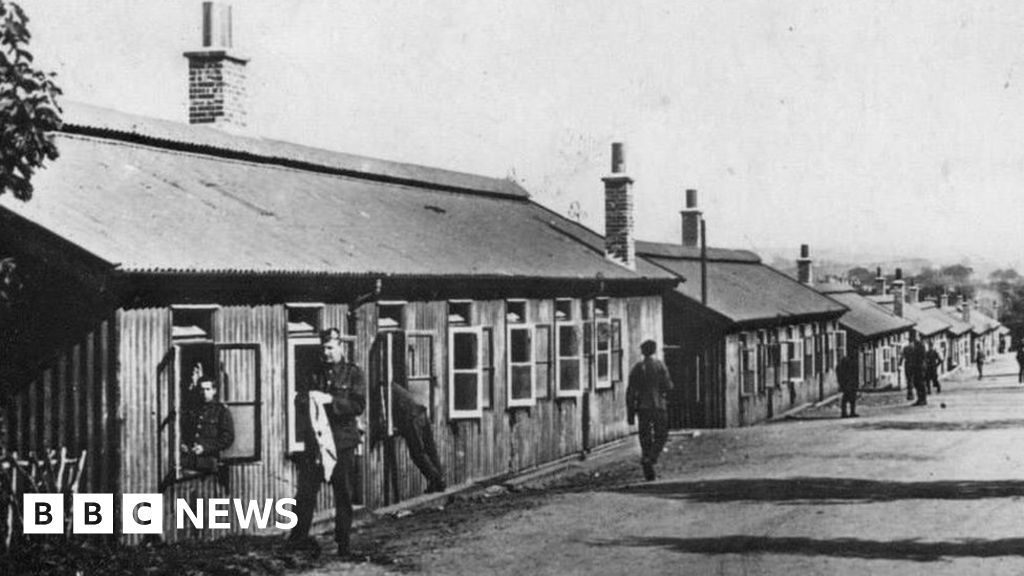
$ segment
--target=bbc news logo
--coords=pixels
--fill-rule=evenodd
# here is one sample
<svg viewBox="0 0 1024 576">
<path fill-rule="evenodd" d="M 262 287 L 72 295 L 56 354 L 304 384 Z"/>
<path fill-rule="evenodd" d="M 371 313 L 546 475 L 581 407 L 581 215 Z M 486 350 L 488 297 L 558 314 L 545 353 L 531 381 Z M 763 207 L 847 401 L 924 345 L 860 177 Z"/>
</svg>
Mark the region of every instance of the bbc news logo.
<svg viewBox="0 0 1024 576">
<path fill-rule="evenodd" d="M 270 524 L 273 511 L 278 516 L 273 526 L 279 529 L 292 529 L 299 520 L 294 512 L 295 500 L 291 498 L 264 501 L 221 498 L 197 499 L 195 507 L 179 497 L 175 503 L 176 529 L 184 529 L 187 520 L 195 529 L 229 529 L 232 509 L 240 528 L 248 529 L 252 523 L 259 529 L 266 529 Z M 114 494 L 74 494 L 72 501 L 72 532 L 76 534 L 113 534 L 115 517 Z M 164 502 L 162 494 L 122 494 L 121 525 L 123 534 L 163 534 Z M 65 525 L 65 496 L 59 493 L 24 494 L 24 534 L 63 534 Z"/>
</svg>

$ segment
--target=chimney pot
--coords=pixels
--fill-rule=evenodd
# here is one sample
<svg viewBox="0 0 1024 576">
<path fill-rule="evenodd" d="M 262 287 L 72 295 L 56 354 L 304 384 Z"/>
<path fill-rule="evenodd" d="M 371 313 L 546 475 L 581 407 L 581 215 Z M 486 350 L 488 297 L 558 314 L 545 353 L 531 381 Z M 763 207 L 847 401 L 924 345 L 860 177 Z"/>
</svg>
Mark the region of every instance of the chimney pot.
<svg viewBox="0 0 1024 576">
<path fill-rule="evenodd" d="M 619 142 L 612 143 L 611 158 L 611 172 L 614 174 L 620 174 L 624 173 L 626 169 L 625 148 L 623 143 Z"/>
<path fill-rule="evenodd" d="M 687 189 L 685 193 L 685 203 L 686 209 L 697 209 L 697 189 Z"/>
<path fill-rule="evenodd" d="M 800 250 L 800 257 L 803 258 L 809 258 L 809 245 L 807 244 L 802 244 Z"/>
<path fill-rule="evenodd" d="M 797 261 L 797 265 L 798 281 L 807 285 L 813 285 L 814 281 L 812 269 L 812 261 L 809 257 L 809 246 L 806 244 L 802 244 L 800 248 L 800 257 Z"/>
<path fill-rule="evenodd" d="M 233 52 L 232 10 L 229 4 L 217 2 L 203 2 L 202 7 L 202 33 L 200 49 L 187 52 L 183 55 L 189 60 L 189 120 L 191 124 L 209 124 L 224 128 L 244 128 L 246 124 L 245 117 L 245 67 L 248 59 Z"/>
</svg>

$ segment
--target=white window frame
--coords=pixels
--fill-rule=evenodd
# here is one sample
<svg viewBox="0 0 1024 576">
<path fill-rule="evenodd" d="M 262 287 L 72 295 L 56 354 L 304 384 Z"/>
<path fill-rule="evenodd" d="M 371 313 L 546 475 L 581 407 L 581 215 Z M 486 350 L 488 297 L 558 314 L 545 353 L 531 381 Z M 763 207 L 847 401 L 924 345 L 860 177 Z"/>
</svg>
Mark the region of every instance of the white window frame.
<svg viewBox="0 0 1024 576">
<path fill-rule="evenodd" d="M 612 322 L 610 317 L 602 317 L 596 319 L 594 323 L 594 363 L 595 389 L 608 389 L 613 387 L 612 372 Z M 607 334 L 606 350 L 600 351 L 600 334 L 602 325 L 606 326 Z M 607 365 L 606 375 L 602 378 L 600 375 L 600 366 L 603 356 Z"/>
<path fill-rule="evenodd" d="M 289 453 L 305 451 L 305 443 L 297 438 L 295 403 L 297 394 L 295 347 L 302 345 L 314 345 L 319 347 L 321 343 L 318 336 L 292 336 L 287 339 L 287 366 L 286 397 L 289 403 L 285 410 L 290 417 L 287 421 L 287 449 Z"/>
<path fill-rule="evenodd" d="M 848 355 L 848 340 L 847 331 L 840 329 L 835 330 L 836 346 L 836 361 L 838 366 L 839 359 L 844 358 Z"/>
<path fill-rule="evenodd" d="M 448 333 L 448 416 L 450 420 L 461 419 L 481 419 L 483 415 L 483 388 L 486 369 L 483 355 L 484 349 L 483 345 L 484 331 L 484 326 L 459 326 L 449 326 Z M 475 409 L 455 409 L 455 374 L 476 372 L 477 378 L 477 403 Z M 455 369 L 455 349 L 454 344 L 455 334 L 470 333 L 476 335 L 477 348 L 476 353 L 476 367 L 472 369 Z"/>
<path fill-rule="evenodd" d="M 577 398 L 582 396 L 585 386 L 583 379 L 584 373 L 584 346 L 582 325 L 578 322 L 559 322 L 554 323 L 555 331 L 555 398 Z M 561 376 L 561 364 L 563 360 L 573 360 L 574 358 L 579 366 L 578 375 L 578 388 L 574 390 L 563 390 Z M 577 335 L 577 354 L 573 356 L 563 356 L 561 348 L 561 332 L 562 328 L 570 328 L 575 330 Z"/>
<path fill-rule="evenodd" d="M 507 404 L 509 408 L 531 407 L 536 405 L 536 329 L 533 324 L 513 323 L 506 326 L 506 374 Z M 528 333 L 530 339 L 528 347 L 529 357 L 528 362 L 513 362 L 512 355 L 512 331 L 524 331 Z M 513 368 L 529 366 L 530 382 L 529 388 L 530 393 L 528 398 L 513 398 Z"/>
<path fill-rule="evenodd" d="M 752 335 L 740 341 L 739 351 L 740 357 L 739 359 L 740 389 L 741 396 L 747 397 L 755 395 L 758 390 L 758 357 L 756 337 Z M 748 373 L 750 373 L 749 391 L 747 385 Z"/>
<path fill-rule="evenodd" d="M 790 356 L 787 361 L 790 365 L 788 371 L 788 380 L 795 383 L 803 382 L 804 378 L 804 357 L 803 340 L 800 338 L 795 338 L 787 341 L 786 342 Z M 792 368 L 792 362 L 797 362 L 798 368 L 794 371 Z"/>
</svg>

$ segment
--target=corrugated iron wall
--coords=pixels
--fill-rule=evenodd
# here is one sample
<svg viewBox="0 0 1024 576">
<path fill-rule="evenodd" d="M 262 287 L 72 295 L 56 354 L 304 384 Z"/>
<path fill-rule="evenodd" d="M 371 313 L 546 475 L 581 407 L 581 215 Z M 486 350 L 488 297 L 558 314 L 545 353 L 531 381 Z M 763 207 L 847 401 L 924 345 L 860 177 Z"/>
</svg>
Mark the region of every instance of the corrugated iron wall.
<svg viewBox="0 0 1024 576">
<path fill-rule="evenodd" d="M 480 419 L 449 421 L 447 391 L 448 303 L 444 301 L 410 302 L 404 305 L 404 329 L 409 333 L 433 338 L 432 418 L 434 434 L 449 485 L 457 485 L 528 469 L 583 450 L 582 398 L 556 399 L 553 391 L 531 408 L 507 410 L 505 300 L 474 301 L 474 324 L 493 328 L 493 403 Z M 165 527 L 174 527 L 174 497 L 193 502 L 198 498 L 276 499 L 295 495 L 295 465 L 286 456 L 287 420 L 287 311 L 284 305 L 254 306 L 223 306 L 214 314 L 213 337 L 217 344 L 257 344 L 260 351 L 261 455 L 257 462 L 231 464 L 227 489 L 208 478 L 177 482 L 165 492 Z M 158 367 L 172 349 L 170 308 L 129 309 L 119 312 L 122 393 L 120 411 L 124 423 L 119 442 L 123 448 L 122 462 L 125 492 L 155 492 L 158 486 L 157 417 Z M 623 376 L 639 358 L 639 343 L 648 338 L 661 341 L 661 300 L 657 297 L 610 300 L 610 317 L 623 319 Z M 590 439 L 591 447 L 629 434 L 625 421 L 625 381 L 609 389 L 589 391 Z M 371 509 L 395 502 L 395 489 L 386 490 L 385 444 L 364 445 L 362 500 Z M 377 332 L 377 305 L 370 303 L 356 310 L 354 360 L 371 377 L 370 354 Z M 394 437 L 397 501 L 421 495 L 426 483 L 408 455 L 403 439 Z M 529 300 L 528 307 L 531 322 L 554 324 L 554 300 Z M 346 329 L 346 306 L 327 304 L 323 312 L 323 325 Z M 331 491 L 325 487 L 320 493 L 316 517 L 327 521 L 333 514 Z M 190 537 L 191 532 L 167 530 L 168 539 Z M 240 531 L 231 515 L 233 528 L 225 533 Z"/>
<path fill-rule="evenodd" d="M 36 377 L 29 382 L 7 393 L 4 403 L 8 425 L 7 449 L 17 451 L 22 455 L 32 452 L 43 454 L 46 450 L 66 447 L 73 456 L 83 449 L 87 451 L 86 464 L 79 485 L 79 492 L 114 492 L 117 484 L 119 460 L 117 454 L 118 440 L 117 402 L 118 392 L 115 376 L 116 356 L 116 335 L 111 318 L 100 322 L 72 343 L 57 350 L 36 372 Z"/>
</svg>

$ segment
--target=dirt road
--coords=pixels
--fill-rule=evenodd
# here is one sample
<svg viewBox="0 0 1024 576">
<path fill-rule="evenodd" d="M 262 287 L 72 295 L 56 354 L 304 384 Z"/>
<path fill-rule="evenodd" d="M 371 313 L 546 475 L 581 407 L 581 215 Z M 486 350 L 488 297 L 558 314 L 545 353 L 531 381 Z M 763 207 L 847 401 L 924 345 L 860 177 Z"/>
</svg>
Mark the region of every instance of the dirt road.
<svg viewBox="0 0 1024 576">
<path fill-rule="evenodd" d="M 398 571 L 435 574 L 907 574 L 1024 574 L 1024 386 L 1016 385 L 1016 364 L 1006 355 L 988 366 L 986 380 L 976 381 L 973 370 L 949 383 L 923 407 L 909 407 L 899 394 L 871 395 L 860 408 L 862 418 L 839 420 L 836 405 L 805 413 L 796 419 L 754 428 L 707 432 L 695 437 L 674 437 L 667 448 L 656 483 L 642 482 L 635 445 L 620 450 L 620 458 L 585 466 L 573 477 L 561 479 L 555 489 L 467 499 L 450 503 L 446 509 L 378 523 L 358 535 L 367 550 L 396 564 L 360 566 L 356 572 Z"/>
</svg>

